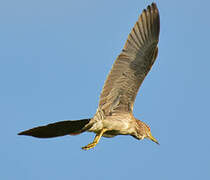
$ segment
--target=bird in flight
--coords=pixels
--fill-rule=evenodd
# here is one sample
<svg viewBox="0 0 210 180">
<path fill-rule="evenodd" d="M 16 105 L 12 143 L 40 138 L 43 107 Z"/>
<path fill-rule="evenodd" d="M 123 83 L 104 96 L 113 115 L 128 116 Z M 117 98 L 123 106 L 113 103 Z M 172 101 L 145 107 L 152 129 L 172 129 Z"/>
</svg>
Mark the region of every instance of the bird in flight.
<svg viewBox="0 0 210 180">
<path fill-rule="evenodd" d="M 93 118 L 78 120 L 74 121 L 68 120 L 54 123 L 43 126 L 36 127 L 19 133 L 19 135 L 25 135 L 40 138 L 49 138 L 67 135 L 76 135 L 85 132 L 94 132 L 96 135 L 92 143 L 91 143 L 81 148 L 85 150 L 91 149 L 97 145 L 101 137 L 113 137 L 117 135 L 130 135 L 139 140 L 147 138 L 158 144 L 158 142 L 152 135 L 149 126 L 144 123 L 133 116 L 133 107 L 136 96 L 140 86 L 154 63 L 158 53 L 158 46 L 157 46 L 159 39 L 160 23 L 159 12 L 155 3 L 153 3 L 144 10 L 128 36 L 127 40 L 121 52 L 115 61 L 109 74 L 106 80 L 100 96 L 99 104 L 96 112 Z"/>
</svg>

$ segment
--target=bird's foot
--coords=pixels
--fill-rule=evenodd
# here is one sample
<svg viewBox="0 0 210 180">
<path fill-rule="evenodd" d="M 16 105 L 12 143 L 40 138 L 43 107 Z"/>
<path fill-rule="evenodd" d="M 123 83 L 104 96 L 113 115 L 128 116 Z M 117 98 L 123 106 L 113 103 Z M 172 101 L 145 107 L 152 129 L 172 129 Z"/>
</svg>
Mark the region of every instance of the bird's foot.
<svg viewBox="0 0 210 180">
<path fill-rule="evenodd" d="M 97 143 L 96 142 L 92 142 L 94 143 L 91 143 L 81 148 L 84 150 L 88 150 L 95 147 Z"/>
<path fill-rule="evenodd" d="M 88 150 L 95 147 L 98 143 L 101 137 L 104 133 L 105 132 L 108 130 L 104 128 L 104 129 L 101 130 L 100 133 L 96 134 L 96 135 L 93 142 L 81 148 L 84 150 Z"/>
</svg>

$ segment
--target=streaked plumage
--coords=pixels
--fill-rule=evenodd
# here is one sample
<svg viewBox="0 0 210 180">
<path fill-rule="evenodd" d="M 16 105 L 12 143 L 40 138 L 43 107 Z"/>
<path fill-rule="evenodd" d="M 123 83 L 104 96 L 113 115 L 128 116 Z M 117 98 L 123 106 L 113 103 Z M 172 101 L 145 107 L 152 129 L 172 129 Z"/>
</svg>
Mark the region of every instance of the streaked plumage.
<svg viewBox="0 0 210 180">
<path fill-rule="evenodd" d="M 96 133 L 96 136 L 93 142 L 84 147 L 85 150 L 92 148 L 97 144 L 101 136 L 110 137 L 118 135 L 130 135 L 138 139 L 148 138 L 158 143 L 156 139 L 151 135 L 150 128 L 145 123 L 133 117 L 133 107 L 136 96 L 140 86 L 151 68 L 158 54 L 158 48 L 157 46 L 159 38 L 159 32 L 160 26 L 159 13 L 155 3 L 153 3 L 143 11 L 131 32 L 128 36 L 128 38 L 122 51 L 115 61 L 102 90 L 97 111 L 94 117 L 90 119 L 75 121 L 66 121 L 50 124 L 51 125 L 37 127 L 20 133 L 20 135 L 28 135 L 36 137 L 55 137 L 70 134 L 75 134 L 87 131 Z"/>
</svg>

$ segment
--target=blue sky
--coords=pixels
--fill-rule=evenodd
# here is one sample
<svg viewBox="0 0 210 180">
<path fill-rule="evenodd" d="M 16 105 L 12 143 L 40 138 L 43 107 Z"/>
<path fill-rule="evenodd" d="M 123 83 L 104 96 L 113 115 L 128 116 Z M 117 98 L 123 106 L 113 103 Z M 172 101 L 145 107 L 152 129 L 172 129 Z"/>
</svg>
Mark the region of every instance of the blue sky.
<svg viewBox="0 0 210 180">
<path fill-rule="evenodd" d="M 210 14 L 209 9 L 210 1 L 182 0 L 172 1 L 164 0 L 156 1 L 160 12 L 161 27 L 158 58 L 143 84 L 136 99 L 134 110 L 135 116 L 150 125 L 153 135 L 160 141 L 160 146 L 148 140 L 138 141 L 130 136 L 119 136 L 111 139 L 103 138 L 94 150 L 84 151 L 79 149 L 93 140 L 95 134 L 85 133 L 79 136 L 68 136 L 51 139 L 37 139 L 30 137 L 17 136 L 17 132 L 37 126 L 68 119 L 74 120 L 92 117 L 96 111 L 99 95 L 107 75 L 115 59 L 119 54 L 132 27 L 143 9 L 153 1 L 142 0 L 124 1 L 117 0 L 113 1 L 109 0 L 104 1 L 92 0 L 85 1 L 79 0 L 63 0 L 59 1 L 49 0 L 42 1 L 9 0 L 0 2 L 0 84 L 0 117 L 1 121 L 0 132 L 1 145 L 0 152 L 0 179 L 9 180 L 28 179 L 32 180 L 57 179 L 67 180 L 72 179 L 100 179 L 159 179 L 163 180 L 188 179 L 210 179 L 210 158 L 209 154 L 210 146 L 209 134 L 210 120 L 209 110 L 210 100 L 210 75 L 209 46 Z"/>
</svg>

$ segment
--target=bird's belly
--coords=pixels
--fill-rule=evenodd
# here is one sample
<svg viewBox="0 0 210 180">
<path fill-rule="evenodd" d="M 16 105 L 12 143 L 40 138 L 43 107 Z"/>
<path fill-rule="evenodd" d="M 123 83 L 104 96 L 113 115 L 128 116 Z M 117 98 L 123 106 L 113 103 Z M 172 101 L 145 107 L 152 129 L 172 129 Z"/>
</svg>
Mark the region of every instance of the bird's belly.
<svg viewBox="0 0 210 180">
<path fill-rule="evenodd" d="M 103 129 L 105 129 L 107 130 L 104 134 L 103 136 L 108 137 L 112 137 L 118 135 L 124 135 L 133 134 L 134 130 L 132 125 L 132 121 L 130 117 L 131 116 L 114 116 L 116 117 L 111 116 L 101 120 L 95 121 L 92 126 L 88 131 L 98 133 Z"/>
<path fill-rule="evenodd" d="M 92 132 L 99 133 L 103 128 L 107 129 L 107 130 L 104 134 L 103 136 L 106 137 L 112 137 L 118 135 L 123 135 L 132 134 L 133 129 L 131 128 L 129 123 L 125 121 L 117 120 L 111 120 L 113 121 L 107 120 L 102 120 L 104 121 L 99 121 L 95 123 L 94 124 L 94 125 L 88 130 Z"/>
<path fill-rule="evenodd" d="M 111 134 L 115 135 L 122 134 L 129 134 L 130 125 L 127 121 L 119 120 L 111 120 L 113 121 L 108 120 L 104 120 L 103 123 L 104 128 L 106 128 L 108 130 L 106 134 Z"/>
</svg>

